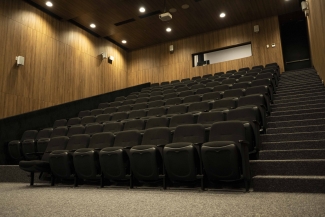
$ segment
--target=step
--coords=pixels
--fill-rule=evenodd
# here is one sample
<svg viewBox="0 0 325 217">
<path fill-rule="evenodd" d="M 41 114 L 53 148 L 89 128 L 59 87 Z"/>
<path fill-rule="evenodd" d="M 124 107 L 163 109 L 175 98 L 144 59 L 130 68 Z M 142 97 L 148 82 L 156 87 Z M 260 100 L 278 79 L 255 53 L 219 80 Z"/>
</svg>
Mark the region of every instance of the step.
<svg viewBox="0 0 325 217">
<path fill-rule="evenodd" d="M 290 87 L 286 87 L 276 88 L 276 91 L 280 93 L 288 92 L 299 91 L 303 92 L 304 91 L 309 89 L 313 89 L 315 90 L 320 89 L 324 89 L 324 86 L 321 84 L 317 84 L 312 85 L 306 85 Z"/>
<path fill-rule="evenodd" d="M 325 149 L 325 140 L 306 140 L 302 141 L 291 141 L 271 142 L 263 142 L 260 147 L 261 150 L 288 150 L 307 149 Z"/>
<path fill-rule="evenodd" d="M 269 122 L 267 124 L 268 128 L 272 128 L 289 127 L 303 126 L 314 125 L 324 125 L 325 123 L 325 118 L 321 118 L 317 119 L 309 119 L 299 120 L 287 121 Z"/>
<path fill-rule="evenodd" d="M 293 150 L 264 150 L 259 152 L 259 160 L 277 160 L 296 159 L 325 159 L 325 149 L 298 149 Z"/>
<path fill-rule="evenodd" d="M 292 141 L 313 140 L 324 140 L 325 138 L 325 131 L 318 131 L 314 132 L 302 132 L 294 133 L 268 134 L 264 134 L 260 136 L 261 140 L 261 142 L 273 142 Z"/>
<path fill-rule="evenodd" d="M 291 110 L 299 110 L 310 109 L 325 108 L 325 103 L 318 103 L 314 104 L 307 104 L 296 106 L 298 105 L 290 106 L 276 107 L 272 107 L 272 111 L 271 115 L 273 112 L 277 112 Z"/>
<path fill-rule="evenodd" d="M 275 111 L 274 111 L 271 113 L 272 117 L 287 115 L 299 114 L 316 113 L 323 112 L 324 110 L 324 108 L 310 108 L 308 109 L 289 110 Z"/>
<path fill-rule="evenodd" d="M 254 192 L 283 192 L 316 193 L 325 193 L 325 176 L 285 176 L 265 175 L 254 176 L 252 180 Z"/>
<path fill-rule="evenodd" d="M 308 100 L 307 102 L 307 100 L 303 102 L 303 104 L 300 102 L 291 102 L 283 103 L 271 104 L 272 108 L 285 107 L 293 106 L 297 106 L 309 104 L 314 104 L 325 103 L 325 99 L 323 98 L 319 98 L 321 99 L 313 100 Z"/>
<path fill-rule="evenodd" d="M 281 77 L 281 82 L 303 82 L 307 80 L 316 80 L 321 78 L 317 75 L 310 75 L 306 74 L 306 75 L 301 76 L 298 78 L 295 76 L 293 76 Z"/>
<path fill-rule="evenodd" d="M 308 96 L 296 97 L 292 97 L 289 99 L 276 99 L 274 100 L 274 104 L 281 104 L 291 102 L 289 103 L 294 102 L 302 102 L 302 103 L 309 100 L 309 101 L 312 100 L 324 99 L 325 91 L 324 94 L 320 95 Z"/>
<path fill-rule="evenodd" d="M 270 122 L 288 121 L 294 120 L 298 120 L 313 119 L 325 118 L 325 112 L 316 112 L 312 113 L 296 114 L 289 115 L 273 116 L 273 114 L 270 115 L 272 116 L 267 117 L 267 121 Z"/>
<path fill-rule="evenodd" d="M 325 176 L 325 159 L 298 159 L 293 160 L 251 160 L 250 162 L 251 176 L 262 175 L 296 175 L 321 176 Z"/>
<path fill-rule="evenodd" d="M 284 90 L 287 89 L 299 88 L 311 86 L 321 86 L 323 85 L 320 80 L 310 80 L 303 82 L 299 83 L 287 82 L 282 82 L 282 80 L 279 84 L 277 89 L 279 90 L 284 89 Z"/>
<path fill-rule="evenodd" d="M 274 94 L 273 96 L 275 100 L 289 100 L 293 98 L 311 97 L 314 96 L 323 96 L 324 98 L 325 94 L 325 91 L 324 90 L 322 91 L 314 92 L 302 93 L 290 95 L 285 96 L 281 96 L 277 94 Z"/>
<path fill-rule="evenodd" d="M 314 125 L 300 126 L 288 127 L 270 128 L 267 129 L 267 134 L 290 133 L 306 132 L 321 131 L 325 131 L 325 124 L 323 125 Z"/>
<path fill-rule="evenodd" d="M 284 92 L 280 93 L 282 92 L 276 92 L 278 93 L 274 94 L 274 97 L 291 97 L 297 95 L 306 94 L 310 94 L 320 92 L 324 92 L 325 90 L 325 89 L 320 89 L 316 90 L 310 89 L 311 90 L 301 91 L 296 91 Z"/>
<path fill-rule="evenodd" d="M 312 82 L 310 83 L 317 82 L 321 82 L 321 80 L 319 76 L 302 76 L 300 80 L 295 79 L 291 78 L 293 79 L 290 79 L 286 78 L 288 79 L 283 78 L 280 80 L 279 85 L 283 83 L 283 84 L 287 84 L 291 83 L 295 84 L 296 83 L 303 83 Z"/>
</svg>

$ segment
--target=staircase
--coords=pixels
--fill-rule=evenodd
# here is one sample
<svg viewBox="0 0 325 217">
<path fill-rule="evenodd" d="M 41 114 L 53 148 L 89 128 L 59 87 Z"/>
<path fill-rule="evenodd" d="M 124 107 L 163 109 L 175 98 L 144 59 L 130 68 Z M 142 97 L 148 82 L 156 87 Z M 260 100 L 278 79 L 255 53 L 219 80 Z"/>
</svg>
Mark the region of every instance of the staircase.
<svg viewBox="0 0 325 217">
<path fill-rule="evenodd" d="M 261 136 L 262 143 L 259 160 L 254 160 L 250 161 L 251 171 L 253 178 L 253 189 L 257 192 L 296 192 L 325 193 L 325 89 L 320 79 L 315 70 L 311 69 L 288 72 L 283 73 L 277 89 L 277 93 L 274 96 L 274 102 L 271 115 L 268 119 L 268 126 L 267 133 Z"/>
</svg>

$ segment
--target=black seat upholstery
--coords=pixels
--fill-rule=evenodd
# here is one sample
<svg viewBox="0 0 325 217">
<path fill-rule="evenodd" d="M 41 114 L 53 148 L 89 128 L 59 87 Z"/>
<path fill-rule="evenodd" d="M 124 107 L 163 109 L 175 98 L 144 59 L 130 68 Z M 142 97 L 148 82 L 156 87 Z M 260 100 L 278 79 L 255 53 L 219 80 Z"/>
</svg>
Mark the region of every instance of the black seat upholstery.
<svg viewBox="0 0 325 217">
<path fill-rule="evenodd" d="M 148 104 L 148 108 L 159 107 L 161 107 L 165 105 L 165 101 L 161 100 L 157 100 L 155 101 L 149 102 Z"/>
<path fill-rule="evenodd" d="M 200 102 L 201 100 L 201 96 L 199 95 L 193 95 L 189 96 L 183 98 L 183 103 L 186 104 L 197 102 Z"/>
<path fill-rule="evenodd" d="M 207 129 L 209 129 L 215 122 L 224 121 L 225 119 L 225 115 L 223 111 L 211 111 L 209 112 L 203 112 L 199 114 L 198 118 L 197 123 L 202 125 Z"/>
<path fill-rule="evenodd" d="M 238 98 L 234 97 L 232 98 L 225 98 L 220 100 L 216 100 L 213 104 L 213 108 L 212 111 L 220 111 L 228 109 L 233 109 L 237 107 L 238 102 Z"/>
<path fill-rule="evenodd" d="M 85 127 L 81 125 L 73 125 L 75 126 L 71 126 L 68 131 L 67 134 L 68 137 L 70 137 L 74 135 L 81 134 L 83 134 L 85 130 Z"/>
<path fill-rule="evenodd" d="M 169 125 L 169 119 L 166 117 L 155 117 L 148 119 L 146 123 L 145 129 L 155 128 L 160 127 L 168 127 Z"/>
<path fill-rule="evenodd" d="M 239 97 L 237 98 L 244 96 L 245 96 L 245 89 L 241 89 L 242 88 L 238 89 L 233 89 L 224 91 L 223 96 L 223 98 L 234 97 Z"/>
<path fill-rule="evenodd" d="M 205 101 L 218 100 L 222 98 L 221 92 L 210 92 L 212 93 L 207 93 L 202 96 L 202 101 Z"/>
<path fill-rule="evenodd" d="M 145 126 L 145 121 L 142 119 L 138 119 L 136 120 L 132 120 L 125 122 L 124 126 L 123 131 L 134 130 L 143 130 Z"/>
<path fill-rule="evenodd" d="M 103 123 L 107 121 L 110 121 L 111 116 L 109 115 L 111 114 L 101 114 L 100 116 L 99 114 L 96 118 L 96 122 L 101 123 Z"/>
<path fill-rule="evenodd" d="M 91 114 L 89 115 L 93 116 L 96 116 L 101 114 L 105 111 L 102 109 L 93 109 L 92 111 L 91 109 Z"/>
<path fill-rule="evenodd" d="M 56 128 L 62 126 L 66 126 L 67 122 L 67 120 L 65 119 L 59 119 L 61 120 L 56 120 L 53 125 L 53 128 Z"/>
<path fill-rule="evenodd" d="M 137 103 L 139 104 L 134 104 L 132 108 L 132 110 L 139 110 L 146 109 L 148 105 L 146 104 L 148 103 Z"/>
<path fill-rule="evenodd" d="M 81 121 L 81 118 L 77 117 L 73 117 L 75 118 L 70 118 L 67 123 L 67 126 L 79 125 Z"/>
<path fill-rule="evenodd" d="M 81 120 L 80 124 L 85 125 L 90 123 L 94 123 L 96 121 L 96 117 L 94 116 L 84 116 Z"/>
<path fill-rule="evenodd" d="M 109 132 L 114 133 L 119 132 L 123 130 L 123 123 L 119 122 L 106 122 L 105 124 L 104 122 L 103 128 L 103 132 Z"/>
<path fill-rule="evenodd" d="M 66 135 L 68 131 L 68 127 L 64 126 L 60 126 L 62 127 L 58 127 L 54 129 L 53 130 L 51 134 L 51 138 L 63 136 L 67 136 Z"/>
<path fill-rule="evenodd" d="M 146 117 L 147 112 L 145 111 L 147 110 L 132 110 L 134 111 L 130 111 L 129 114 L 128 119 L 138 119 L 144 117 Z"/>
<path fill-rule="evenodd" d="M 241 82 L 233 84 L 232 88 L 235 89 L 245 89 L 251 86 L 251 82 Z"/>
<path fill-rule="evenodd" d="M 8 152 L 11 158 L 15 160 L 21 160 L 23 157 L 21 147 L 22 142 L 25 140 L 30 139 L 34 140 L 37 135 L 38 131 L 36 130 L 28 130 L 24 132 L 20 140 L 14 140 L 9 142 L 8 147 Z"/>
<path fill-rule="evenodd" d="M 116 97 L 115 100 L 115 102 L 122 101 L 126 100 L 126 97 L 122 96 L 118 97 Z"/>
<path fill-rule="evenodd" d="M 106 101 L 105 103 L 101 103 L 98 105 L 98 109 L 104 109 L 110 106 Z"/>
<path fill-rule="evenodd" d="M 90 110 L 83 110 L 85 111 L 80 111 L 78 115 L 79 118 L 83 118 L 82 117 L 91 115 L 91 114 Z"/>
<path fill-rule="evenodd" d="M 124 105 L 119 107 L 118 106 L 117 112 L 126 112 L 132 110 L 132 106 L 130 105 Z"/>
<path fill-rule="evenodd" d="M 115 112 L 117 113 L 112 113 L 111 116 L 111 120 L 109 121 L 120 121 L 124 120 L 128 118 L 128 113 L 126 112 Z"/>
<path fill-rule="evenodd" d="M 86 125 L 86 127 L 84 133 L 85 134 L 91 135 L 92 136 L 94 134 L 102 132 L 103 126 L 102 124 L 97 123 L 93 124 L 95 123 Z"/>
<path fill-rule="evenodd" d="M 170 121 L 169 126 L 170 130 L 175 130 L 176 127 L 182 125 L 190 124 L 194 124 L 195 122 L 195 116 L 192 114 L 186 113 L 188 114 L 183 114 L 172 116 Z"/>
<path fill-rule="evenodd" d="M 113 113 L 117 111 L 117 108 L 115 107 L 107 107 L 109 108 L 105 108 L 103 112 L 103 114 L 109 114 Z"/>
<path fill-rule="evenodd" d="M 232 85 L 224 84 L 222 85 L 216 86 L 213 88 L 213 92 L 224 91 L 228 90 L 232 88 Z"/>
</svg>

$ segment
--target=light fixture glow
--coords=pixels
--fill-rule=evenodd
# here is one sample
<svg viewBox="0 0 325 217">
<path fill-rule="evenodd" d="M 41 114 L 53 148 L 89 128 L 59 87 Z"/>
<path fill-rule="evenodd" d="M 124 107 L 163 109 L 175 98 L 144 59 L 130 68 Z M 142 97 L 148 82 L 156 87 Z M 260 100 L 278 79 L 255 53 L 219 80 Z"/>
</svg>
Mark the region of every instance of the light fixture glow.
<svg viewBox="0 0 325 217">
<path fill-rule="evenodd" d="M 122 40 L 123 45 L 124 44 L 128 42 L 126 40 Z"/>
<path fill-rule="evenodd" d="M 171 28 L 168 27 L 166 30 L 167 32 L 171 32 Z"/>
<path fill-rule="evenodd" d="M 90 23 L 90 26 L 91 28 L 95 28 L 96 26 L 96 25 L 92 23 L 91 25 Z"/>
<path fill-rule="evenodd" d="M 46 4 L 48 7 L 52 7 L 53 6 L 52 2 L 48 1 L 47 0 Z"/>
<path fill-rule="evenodd" d="M 144 7 L 140 7 L 139 11 L 142 13 L 145 12 L 145 8 Z"/>
<path fill-rule="evenodd" d="M 225 13 L 221 13 L 220 16 L 222 18 L 223 18 L 227 15 Z"/>
</svg>

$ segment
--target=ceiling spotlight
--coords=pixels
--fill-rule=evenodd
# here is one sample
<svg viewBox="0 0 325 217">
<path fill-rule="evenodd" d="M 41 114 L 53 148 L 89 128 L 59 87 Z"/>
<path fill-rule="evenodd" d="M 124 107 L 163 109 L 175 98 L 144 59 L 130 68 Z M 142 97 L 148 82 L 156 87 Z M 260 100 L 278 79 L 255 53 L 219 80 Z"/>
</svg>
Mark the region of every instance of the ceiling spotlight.
<svg viewBox="0 0 325 217">
<path fill-rule="evenodd" d="M 122 40 L 123 45 L 124 44 L 128 42 L 126 40 Z"/>
<path fill-rule="evenodd" d="M 95 28 L 97 26 L 94 24 L 90 24 L 91 29 L 92 28 Z"/>
<path fill-rule="evenodd" d="M 52 7 L 53 6 L 52 2 L 48 1 L 47 0 L 46 4 L 48 7 Z"/>
<path fill-rule="evenodd" d="M 171 32 L 172 29 L 168 27 L 166 30 L 167 32 Z"/>
<path fill-rule="evenodd" d="M 220 16 L 222 18 L 223 18 L 227 15 L 225 13 L 221 13 Z"/>
<path fill-rule="evenodd" d="M 145 8 L 144 7 L 140 7 L 139 11 L 142 13 L 145 12 Z"/>
</svg>

